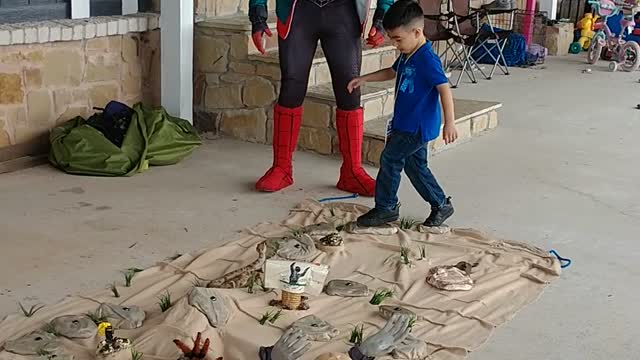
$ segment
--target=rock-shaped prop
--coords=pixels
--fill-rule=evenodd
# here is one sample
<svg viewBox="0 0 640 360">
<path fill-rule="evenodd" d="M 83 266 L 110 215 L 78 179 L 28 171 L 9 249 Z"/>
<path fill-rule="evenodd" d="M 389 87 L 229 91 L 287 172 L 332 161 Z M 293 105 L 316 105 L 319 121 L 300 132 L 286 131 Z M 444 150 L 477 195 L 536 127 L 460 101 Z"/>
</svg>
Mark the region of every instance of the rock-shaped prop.
<svg viewBox="0 0 640 360">
<path fill-rule="evenodd" d="M 426 359 L 428 356 L 428 346 L 426 342 L 415 337 L 409 334 L 400 344 L 398 344 L 391 354 L 394 359 L 410 360 L 419 359 Z"/>
<path fill-rule="evenodd" d="M 4 349 L 9 352 L 16 354 L 23 355 L 55 354 L 61 352 L 62 344 L 60 340 L 54 335 L 42 330 L 38 330 L 17 339 L 5 341 Z"/>
<path fill-rule="evenodd" d="M 191 292 L 189 295 L 189 304 L 197 309 L 206 316 L 211 326 L 218 327 L 226 325 L 232 315 L 232 311 L 229 300 L 226 295 L 215 289 L 196 287 Z"/>
<path fill-rule="evenodd" d="M 67 315 L 58 317 L 52 320 L 51 324 L 59 334 L 70 339 L 82 339 L 93 338 L 97 333 L 97 326 L 88 316 Z"/>
<path fill-rule="evenodd" d="M 367 286 L 363 284 L 354 281 L 348 280 L 332 280 L 327 283 L 325 288 L 325 292 L 331 296 L 350 297 L 365 297 L 369 295 L 369 290 Z"/>
<path fill-rule="evenodd" d="M 344 249 L 342 236 L 339 233 L 335 232 L 327 235 L 318 240 L 317 244 L 317 248 L 321 251 L 328 253 L 333 253 Z"/>
<path fill-rule="evenodd" d="M 340 331 L 335 327 L 329 323 L 313 315 L 309 315 L 298 320 L 291 324 L 291 328 L 297 328 L 303 331 L 308 337 L 310 341 L 328 342 L 340 335 Z"/>
<path fill-rule="evenodd" d="M 462 262 L 455 266 L 437 266 L 430 269 L 426 278 L 426 282 L 439 289 L 453 291 L 467 291 L 472 289 L 474 284 L 473 280 L 469 276 L 472 265 L 467 266 L 467 262 Z"/>
<path fill-rule="evenodd" d="M 145 313 L 139 306 L 122 306 L 108 303 L 104 303 L 98 308 L 97 313 L 98 317 L 106 317 L 114 327 L 118 329 L 133 329 L 141 327 L 146 317 Z"/>
<path fill-rule="evenodd" d="M 345 231 L 352 234 L 369 235 L 374 235 L 387 236 L 396 234 L 398 232 L 398 228 L 395 226 L 390 224 L 386 224 L 381 226 L 375 227 L 359 227 L 356 222 L 351 222 L 345 225 L 344 230 Z"/>
<path fill-rule="evenodd" d="M 446 225 L 436 226 L 425 226 L 421 224 L 421 225 L 418 226 L 418 231 L 422 233 L 435 234 L 445 234 L 450 232 L 451 228 L 450 227 Z"/>
<path fill-rule="evenodd" d="M 314 256 L 317 252 L 314 240 L 308 234 L 304 234 L 299 237 L 294 237 L 282 239 L 277 243 L 276 255 L 283 259 L 292 260 L 307 260 Z"/>
<path fill-rule="evenodd" d="M 405 315 L 410 319 L 416 319 L 417 315 L 412 311 L 405 308 L 399 306 L 387 305 L 381 305 L 379 308 L 379 313 L 384 319 L 388 320 L 395 314 Z"/>
</svg>

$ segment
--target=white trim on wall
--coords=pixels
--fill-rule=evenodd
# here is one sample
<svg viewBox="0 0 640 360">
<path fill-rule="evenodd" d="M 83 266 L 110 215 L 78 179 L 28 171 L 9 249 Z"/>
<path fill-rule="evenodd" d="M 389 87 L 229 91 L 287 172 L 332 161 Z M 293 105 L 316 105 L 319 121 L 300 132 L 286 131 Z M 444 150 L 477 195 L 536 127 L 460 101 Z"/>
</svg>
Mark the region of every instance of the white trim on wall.
<svg viewBox="0 0 640 360">
<path fill-rule="evenodd" d="M 77 19 L 86 18 L 90 17 L 90 0 L 71 0 L 71 19 Z"/>
<path fill-rule="evenodd" d="M 161 1 L 161 12 L 160 16 L 161 38 L 161 99 L 162 105 L 166 110 L 170 114 L 193 123 L 193 49 L 194 15 L 194 0 L 171 1 Z"/>
<path fill-rule="evenodd" d="M 123 15 L 134 14 L 138 12 L 138 0 L 122 0 L 122 13 Z"/>
</svg>

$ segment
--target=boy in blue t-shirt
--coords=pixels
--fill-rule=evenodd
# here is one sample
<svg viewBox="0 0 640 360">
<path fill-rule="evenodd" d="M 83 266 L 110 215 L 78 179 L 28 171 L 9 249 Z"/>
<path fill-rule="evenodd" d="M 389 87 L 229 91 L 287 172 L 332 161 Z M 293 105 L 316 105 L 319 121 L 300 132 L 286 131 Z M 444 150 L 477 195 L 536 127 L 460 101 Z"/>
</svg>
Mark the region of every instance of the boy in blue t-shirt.
<svg viewBox="0 0 640 360">
<path fill-rule="evenodd" d="M 399 216 L 399 206 L 397 194 L 403 169 L 420 196 L 431 205 L 431 213 L 424 223 L 425 226 L 439 226 L 454 213 L 450 198 L 445 196 L 444 192 L 427 166 L 427 155 L 426 144 L 439 136 L 441 125 L 440 100 L 444 111 L 443 141 L 448 144 L 458 139 L 454 119 L 453 97 L 439 58 L 433 51 L 430 42 L 426 40 L 423 32 L 424 24 L 423 12 L 419 4 L 412 0 L 399 0 L 390 7 L 384 17 L 383 26 L 387 34 L 401 54 L 392 67 L 353 79 L 348 85 L 349 92 L 369 81 L 386 81 L 396 78 L 395 106 L 390 132 L 380 159 L 380 166 L 376 181 L 375 198 L 375 208 L 358 218 L 357 223 L 361 226 L 377 226 L 397 220 Z"/>
</svg>

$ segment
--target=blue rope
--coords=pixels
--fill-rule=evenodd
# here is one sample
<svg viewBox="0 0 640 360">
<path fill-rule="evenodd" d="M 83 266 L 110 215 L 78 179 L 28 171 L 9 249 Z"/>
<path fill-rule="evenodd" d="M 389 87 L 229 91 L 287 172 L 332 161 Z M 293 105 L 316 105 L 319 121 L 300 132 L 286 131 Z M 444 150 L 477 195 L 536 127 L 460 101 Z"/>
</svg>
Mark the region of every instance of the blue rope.
<svg viewBox="0 0 640 360">
<path fill-rule="evenodd" d="M 565 268 L 571 265 L 572 261 L 571 259 L 561 257 L 556 251 L 556 250 L 551 249 L 550 252 L 552 254 L 561 262 L 561 267 L 561 268 Z M 566 264 L 562 264 L 564 261 L 565 263 Z"/>
<path fill-rule="evenodd" d="M 346 196 L 336 197 L 329 197 L 318 200 L 318 202 L 324 202 L 340 200 L 349 199 L 353 199 L 358 198 L 358 194 L 355 194 L 354 192 L 354 194 Z"/>
</svg>

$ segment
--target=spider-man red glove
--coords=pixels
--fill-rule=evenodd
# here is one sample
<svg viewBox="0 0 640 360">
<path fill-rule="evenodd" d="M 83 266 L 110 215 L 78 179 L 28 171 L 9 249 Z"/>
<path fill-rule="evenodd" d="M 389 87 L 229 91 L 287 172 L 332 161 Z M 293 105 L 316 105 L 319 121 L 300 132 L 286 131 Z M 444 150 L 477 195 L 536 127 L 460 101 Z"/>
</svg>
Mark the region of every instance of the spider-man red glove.
<svg viewBox="0 0 640 360">
<path fill-rule="evenodd" d="M 377 47 L 384 43 L 384 35 L 383 20 L 385 11 L 381 9 L 376 9 L 373 18 L 372 26 L 369 32 L 367 40 L 367 44 L 373 48 Z"/>
<path fill-rule="evenodd" d="M 270 37 L 273 35 L 269 28 L 267 22 L 268 14 L 266 5 L 259 5 L 253 7 L 249 9 L 249 18 L 251 22 L 252 26 L 252 39 L 255 47 L 260 53 L 265 54 L 265 50 L 263 40 L 263 35 L 265 34 Z"/>
</svg>

